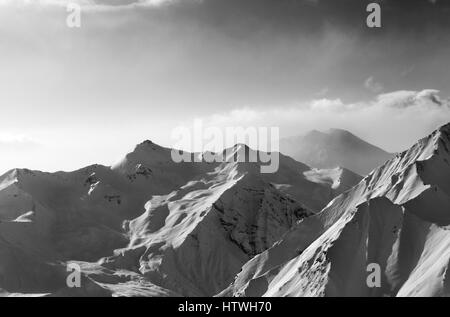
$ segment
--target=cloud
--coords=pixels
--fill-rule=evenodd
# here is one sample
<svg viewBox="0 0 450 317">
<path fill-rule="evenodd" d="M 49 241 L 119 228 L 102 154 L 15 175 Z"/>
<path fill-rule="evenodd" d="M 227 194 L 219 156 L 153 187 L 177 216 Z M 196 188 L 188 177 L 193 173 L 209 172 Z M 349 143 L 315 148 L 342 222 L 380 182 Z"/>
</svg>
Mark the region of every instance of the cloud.
<svg viewBox="0 0 450 317">
<path fill-rule="evenodd" d="M 14 151 L 21 150 L 31 150 L 37 148 L 40 144 L 31 138 L 27 136 L 20 134 L 0 133 L 0 150 L 3 151 L 10 150 Z"/>
<path fill-rule="evenodd" d="M 329 91 L 329 88 L 327 87 L 322 88 L 324 89 L 319 90 L 316 94 L 316 96 L 320 96 L 319 97 L 327 95 Z"/>
<path fill-rule="evenodd" d="M 248 107 L 237 109 L 225 114 L 217 114 L 200 119 L 210 126 L 216 126 L 220 128 L 241 126 L 246 127 L 254 126 L 261 127 L 271 127 L 276 126 L 280 127 L 281 136 L 299 135 L 313 129 L 325 130 L 331 128 L 339 128 L 346 129 L 373 143 L 393 152 L 404 150 L 416 141 L 431 132 L 438 127 L 450 121 L 450 101 L 441 99 L 437 90 L 428 89 L 420 91 L 397 91 L 378 95 L 372 100 L 353 103 L 346 103 L 339 99 L 319 99 L 297 105 L 274 107 L 264 110 Z"/>
<path fill-rule="evenodd" d="M 384 88 L 382 84 L 379 82 L 375 81 L 375 80 L 372 76 L 368 78 L 367 78 L 364 83 L 364 87 L 374 93 L 380 93 L 383 89 Z"/>
<path fill-rule="evenodd" d="M 330 109 L 333 109 L 333 111 L 338 111 L 345 110 L 346 106 L 342 101 L 341 99 L 329 99 L 325 98 L 323 99 L 313 100 L 310 105 L 311 110 L 322 111 Z"/>
<path fill-rule="evenodd" d="M 0 5 L 30 6 L 32 5 L 49 6 L 66 6 L 69 4 L 78 4 L 84 8 L 91 9 L 112 9 L 132 7 L 138 6 L 147 7 L 158 7 L 162 5 L 179 1 L 181 0 L 0 0 Z"/>
<path fill-rule="evenodd" d="M 377 103 L 385 107 L 403 108 L 412 107 L 420 107 L 425 108 L 430 105 L 441 106 L 448 106 L 439 96 L 439 91 L 431 89 L 426 89 L 419 92 L 411 91 L 399 91 L 390 93 L 382 94 L 377 97 Z"/>
</svg>

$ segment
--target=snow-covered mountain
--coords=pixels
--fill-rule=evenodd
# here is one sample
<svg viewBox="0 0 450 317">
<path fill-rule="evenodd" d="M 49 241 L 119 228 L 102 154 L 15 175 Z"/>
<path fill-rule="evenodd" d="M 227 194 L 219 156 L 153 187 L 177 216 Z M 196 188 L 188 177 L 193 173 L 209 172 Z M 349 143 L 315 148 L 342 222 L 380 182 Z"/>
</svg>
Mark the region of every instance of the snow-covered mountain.
<svg viewBox="0 0 450 317">
<path fill-rule="evenodd" d="M 245 264 L 233 283 L 220 294 L 224 296 L 437 296 L 450 295 L 449 263 L 450 255 L 450 124 L 447 124 L 406 151 L 398 155 L 375 170 L 349 191 L 334 199 L 319 213 L 300 222 L 276 244 Z M 381 274 L 381 287 L 370 288 L 367 280 L 374 264 L 379 266 Z"/>
<path fill-rule="evenodd" d="M 316 170 L 280 154 L 280 168 L 275 174 L 260 174 L 260 163 L 246 163 L 232 160 L 222 163 L 174 163 L 171 158 L 171 150 L 146 141 L 139 145 L 123 159 L 112 167 L 94 165 L 72 172 L 45 173 L 27 170 L 14 170 L 0 177 L 0 294 L 45 294 L 79 296 L 92 295 L 160 296 L 183 295 L 214 295 L 228 286 L 244 264 L 254 256 L 269 248 L 299 221 L 323 208 L 332 198 L 350 188 L 361 179 L 346 169 Z M 67 275 L 66 264 L 75 262 L 83 268 L 83 281 L 81 289 L 68 289 L 64 283 Z M 252 150 L 241 144 L 232 149 L 232 155 L 246 155 Z"/>
<path fill-rule="evenodd" d="M 334 168 L 338 166 L 344 167 L 361 175 L 366 175 L 383 163 L 394 156 L 394 154 L 390 154 L 378 147 L 364 141 L 346 130 L 336 129 L 331 129 L 324 132 L 314 130 L 302 136 L 291 137 L 280 140 L 280 148 L 281 152 L 290 156 L 297 160 L 318 168 Z"/>
<path fill-rule="evenodd" d="M 249 163 L 229 159 L 221 163 L 194 162 L 176 163 L 171 160 L 171 151 L 146 140 L 112 167 L 94 165 L 72 172 L 45 173 L 27 170 L 14 170 L 0 177 L 0 295 L 103 296 L 415 296 L 437 296 L 450 294 L 448 272 L 450 249 L 450 123 L 376 169 L 363 179 L 345 168 L 313 169 L 286 156 L 280 155 L 278 172 L 271 174 L 260 174 L 261 162 Z M 81 266 L 82 280 L 81 288 L 67 288 L 68 264 Z M 367 284 L 368 266 L 378 264 L 381 274 L 381 288 L 371 288 Z M 230 158 L 256 153 L 244 145 L 237 145 L 229 150 Z"/>
</svg>

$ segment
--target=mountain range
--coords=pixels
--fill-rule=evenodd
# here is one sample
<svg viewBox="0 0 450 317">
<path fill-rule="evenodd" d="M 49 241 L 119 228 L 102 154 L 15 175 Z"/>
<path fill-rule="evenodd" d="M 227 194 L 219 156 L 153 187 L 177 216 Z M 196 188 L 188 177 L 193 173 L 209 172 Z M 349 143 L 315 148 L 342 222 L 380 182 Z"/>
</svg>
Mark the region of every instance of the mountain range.
<svg viewBox="0 0 450 317">
<path fill-rule="evenodd" d="M 249 296 L 448 296 L 450 292 L 449 268 L 450 248 L 450 126 L 449 123 L 373 171 L 352 189 L 334 199 L 319 213 L 304 219 L 275 245 L 246 263 L 234 282 L 222 295 Z M 370 269 L 374 264 L 379 267 L 381 275 L 380 287 L 371 288 L 367 282 Z"/>
<path fill-rule="evenodd" d="M 248 163 L 243 160 L 227 160 L 221 163 L 195 162 L 174 163 L 171 158 L 171 150 L 145 140 L 113 167 L 94 165 L 72 172 L 47 173 L 17 168 L 0 177 L 0 294 L 8 296 L 313 296 L 437 296 L 449 294 L 448 264 L 450 257 L 450 162 L 450 123 L 420 141 L 408 150 L 393 157 L 363 177 L 343 167 L 313 168 L 281 153 L 278 172 L 271 174 L 260 174 L 260 162 Z M 79 265 L 82 275 L 80 288 L 70 288 L 67 284 L 67 265 Z M 366 282 L 369 264 L 379 265 L 381 272 L 381 288 L 369 288 Z M 239 143 L 227 152 L 238 158 L 255 150 Z"/>
<path fill-rule="evenodd" d="M 75 291 L 91 293 L 91 288 L 74 290 L 65 288 L 66 264 L 76 260 L 84 269 L 88 285 L 103 285 L 92 289 L 99 292 L 119 295 L 128 294 L 131 289 L 118 290 L 124 283 L 139 294 L 151 295 L 163 288 L 163 294 L 196 295 L 215 295 L 229 284 L 245 262 L 271 246 L 297 221 L 318 211 L 326 205 L 330 199 L 347 190 L 360 180 L 359 176 L 345 169 L 325 170 L 312 169 L 280 153 L 280 169 L 275 174 L 260 174 L 260 163 L 246 163 L 233 160 L 222 163 L 174 163 L 171 158 L 171 149 L 164 148 L 146 140 L 112 167 L 94 165 L 72 172 L 47 173 L 17 168 L 0 177 L 0 287 L 5 293 L 38 294 L 64 294 Z M 251 149 L 244 145 L 237 145 L 229 151 L 233 156 L 248 153 Z M 112 283 L 101 284 L 105 279 Z"/>
</svg>

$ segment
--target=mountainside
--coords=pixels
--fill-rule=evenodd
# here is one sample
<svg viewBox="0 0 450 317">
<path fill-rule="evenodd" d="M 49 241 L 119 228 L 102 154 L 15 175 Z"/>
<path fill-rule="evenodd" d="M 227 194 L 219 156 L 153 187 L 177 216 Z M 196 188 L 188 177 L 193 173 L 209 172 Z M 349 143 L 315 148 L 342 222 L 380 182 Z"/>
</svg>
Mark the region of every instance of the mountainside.
<svg viewBox="0 0 450 317">
<path fill-rule="evenodd" d="M 303 136 L 291 137 L 280 140 L 280 148 L 281 152 L 290 156 L 297 160 L 314 167 L 319 168 L 334 168 L 340 166 L 348 169 L 361 175 L 366 175 L 383 163 L 394 156 L 381 149 L 362 140 L 348 131 L 337 129 L 331 129 L 326 132 L 312 131 Z"/>
<path fill-rule="evenodd" d="M 93 165 L 74 172 L 45 173 L 27 170 L 14 170 L 0 177 L 0 295 L 43 296 L 368 296 L 450 296 L 448 272 L 450 257 L 450 123 L 374 170 L 364 179 L 344 168 L 313 169 L 284 155 L 280 155 L 278 172 L 271 174 L 261 174 L 261 162 L 248 162 L 248 157 L 262 155 L 244 145 L 237 145 L 230 149 L 224 163 L 196 162 L 176 163 L 171 160 L 171 151 L 147 141 L 139 145 L 120 162 L 111 167 Z M 82 269 L 81 288 L 67 288 L 68 264 L 76 264 Z M 370 287 L 367 280 L 375 266 L 380 268 L 380 287 Z"/>
<path fill-rule="evenodd" d="M 330 199 L 353 186 L 360 178 L 349 171 L 339 169 L 332 172 L 316 170 L 280 154 L 280 168 L 275 174 L 260 174 L 260 163 L 250 163 L 228 160 L 223 163 L 174 163 L 171 158 L 171 151 L 147 141 L 138 146 L 122 160 L 112 167 L 94 165 L 72 172 L 47 173 L 25 170 L 14 170 L 0 177 L 0 294 L 43 294 L 77 296 L 98 295 L 137 296 L 214 295 L 229 285 L 244 263 L 271 246 L 299 221 L 324 207 Z M 82 267 L 83 282 L 81 289 L 68 289 L 65 284 L 67 263 L 76 263 Z M 246 155 L 252 150 L 242 145 L 233 147 L 232 155 Z"/>
<path fill-rule="evenodd" d="M 226 296 L 446 296 L 450 295 L 449 265 L 450 255 L 450 124 L 447 124 L 409 149 L 390 160 L 362 180 L 357 186 L 336 198 L 319 213 L 300 222 L 272 247 L 256 256 L 246 264 L 230 286 L 219 295 Z M 375 263 L 381 269 L 381 287 L 369 287 L 367 280 Z"/>
</svg>

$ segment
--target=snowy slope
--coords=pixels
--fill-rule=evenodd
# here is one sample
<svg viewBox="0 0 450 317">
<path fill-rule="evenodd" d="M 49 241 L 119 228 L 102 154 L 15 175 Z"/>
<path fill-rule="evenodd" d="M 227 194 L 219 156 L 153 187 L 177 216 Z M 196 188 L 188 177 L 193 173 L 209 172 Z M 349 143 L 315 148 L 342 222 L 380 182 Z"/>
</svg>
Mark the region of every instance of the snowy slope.
<svg viewBox="0 0 450 317">
<path fill-rule="evenodd" d="M 375 170 L 351 190 L 336 198 L 320 213 L 301 222 L 274 246 L 246 263 L 232 285 L 222 292 L 222 296 L 414 296 L 441 296 L 450 294 L 450 287 L 448 275 L 450 252 L 450 123 Z M 374 262 L 381 267 L 381 288 L 369 288 L 366 282 L 369 273 L 366 268 Z"/>
<path fill-rule="evenodd" d="M 192 180 L 178 190 L 166 195 L 156 196 L 146 204 L 146 212 L 128 225 L 131 236 L 130 247 L 116 251 L 116 256 L 105 259 L 102 265 L 113 270 L 135 270 L 154 283 L 182 295 L 195 296 L 212 296 L 227 286 L 246 261 L 270 247 L 300 220 L 313 214 L 310 208 L 299 202 L 302 197 L 307 197 L 308 204 L 314 205 L 321 196 L 325 198 L 333 192 L 330 185 L 308 180 L 303 173 L 310 168 L 289 158 L 282 157 L 279 171 L 274 174 L 260 174 L 260 163 L 226 162 L 218 165 L 214 171 Z M 247 147 L 239 145 L 234 148 L 238 156 L 241 150 L 248 154 L 251 150 Z"/>
<path fill-rule="evenodd" d="M 280 146 L 281 152 L 286 154 L 297 160 L 317 168 L 333 168 L 340 166 L 348 169 L 361 175 L 366 175 L 389 159 L 395 156 L 359 138 L 346 130 L 336 129 L 331 129 L 324 132 L 314 130 L 303 136 L 290 137 L 280 140 Z"/>
<path fill-rule="evenodd" d="M 45 173 L 27 170 L 14 170 L 0 177 L 0 287 L 5 293 L 31 294 L 96 295 L 146 295 L 150 296 L 183 295 L 213 295 L 228 285 L 234 276 L 251 257 L 267 249 L 299 220 L 321 209 L 332 198 L 359 181 L 340 173 L 319 177 L 309 175 L 310 167 L 284 156 L 280 156 L 280 170 L 274 174 L 260 174 L 260 163 L 229 162 L 219 163 L 174 163 L 171 158 L 171 151 L 146 140 L 112 167 L 94 165 L 72 172 Z M 65 288 L 66 263 L 74 261 L 83 267 L 87 288 L 74 291 Z M 252 151 L 247 147 L 239 145 L 231 149 L 238 155 Z M 102 266 L 93 264 L 101 259 Z"/>
</svg>

